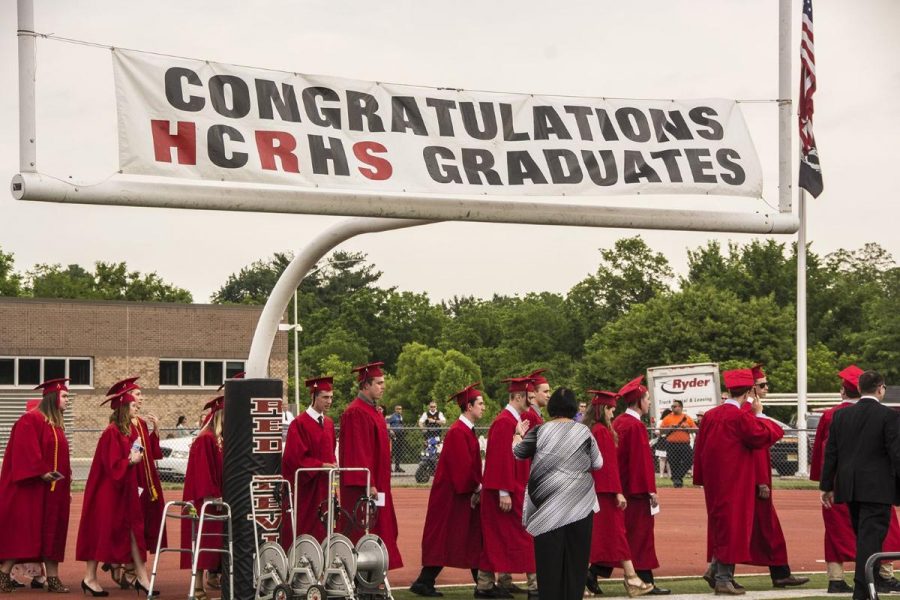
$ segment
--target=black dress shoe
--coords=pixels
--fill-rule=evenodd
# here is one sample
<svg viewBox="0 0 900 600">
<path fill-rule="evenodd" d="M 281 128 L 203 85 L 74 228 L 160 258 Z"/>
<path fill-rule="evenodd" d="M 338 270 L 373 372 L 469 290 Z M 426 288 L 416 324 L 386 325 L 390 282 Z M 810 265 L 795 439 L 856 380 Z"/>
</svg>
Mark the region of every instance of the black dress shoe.
<svg viewBox="0 0 900 600">
<path fill-rule="evenodd" d="M 737 580 L 732 579 L 731 582 L 734 588 L 740 590 L 746 589 L 743 586 L 736 581 Z"/>
<path fill-rule="evenodd" d="M 420 596 L 429 597 L 442 597 L 443 593 L 439 592 L 432 586 L 427 585 L 418 581 L 416 581 L 410 586 L 409 591 Z"/>
<path fill-rule="evenodd" d="M 43 590 L 44 588 L 44 582 L 39 581 L 36 577 L 31 580 L 30 584 L 30 588 L 32 589 L 36 589 Z"/>
<path fill-rule="evenodd" d="M 540 600 L 540 595 L 538 590 L 528 590 L 527 595 L 527 599 L 530 600 Z"/>
<path fill-rule="evenodd" d="M 875 582 L 876 591 L 880 594 L 887 594 L 896 593 L 900 590 L 897 589 L 897 580 L 892 578 L 887 579 L 878 578 Z"/>
<path fill-rule="evenodd" d="M 780 579 L 773 580 L 773 587 L 778 588 L 793 587 L 803 585 L 809 582 L 809 577 L 801 577 L 790 575 L 790 576 Z"/>
<path fill-rule="evenodd" d="M 507 586 L 497 586 L 502 589 L 512 594 L 524 594 L 528 593 L 528 589 L 524 589 L 513 583 L 511 583 Z"/>
<path fill-rule="evenodd" d="M 603 593 L 596 578 L 597 577 L 590 573 L 586 577 L 585 586 L 591 594 L 596 595 L 602 595 Z"/>
<path fill-rule="evenodd" d="M 474 592 L 474 598 L 496 598 L 509 599 L 513 597 L 509 592 L 499 587 L 495 586 L 486 590 L 480 590 L 476 588 Z"/>
<path fill-rule="evenodd" d="M 842 579 L 840 580 L 831 580 L 828 584 L 827 593 L 832 594 L 845 594 L 852 593 L 853 588 Z"/>
<path fill-rule="evenodd" d="M 647 595 L 670 595 L 672 590 L 658 587 L 654 584 L 653 589 Z"/>
</svg>

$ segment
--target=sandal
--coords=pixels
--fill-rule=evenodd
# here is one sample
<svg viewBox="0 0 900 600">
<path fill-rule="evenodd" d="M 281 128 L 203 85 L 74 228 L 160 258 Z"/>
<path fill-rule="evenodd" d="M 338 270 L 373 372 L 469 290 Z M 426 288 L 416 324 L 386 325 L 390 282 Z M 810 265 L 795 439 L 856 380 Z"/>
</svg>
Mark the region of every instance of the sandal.
<svg viewBox="0 0 900 600">
<path fill-rule="evenodd" d="M 45 591 L 52 593 L 68 593 L 70 592 L 69 588 L 65 587 L 59 578 L 60 577 L 48 576 L 45 581 L 43 587 Z"/>
<path fill-rule="evenodd" d="M 623 582 L 626 592 L 629 597 L 635 597 L 644 595 L 650 593 L 654 588 L 654 584 L 644 582 L 638 578 L 636 583 L 630 583 L 627 578 Z"/>
<path fill-rule="evenodd" d="M 221 589 L 221 577 L 220 573 L 208 572 L 207 578 L 206 585 L 212 589 L 216 589 L 217 590 Z"/>
<path fill-rule="evenodd" d="M 195 600 L 208 600 L 208 595 L 204 588 L 200 588 L 198 589 L 194 589 L 191 597 Z"/>
</svg>

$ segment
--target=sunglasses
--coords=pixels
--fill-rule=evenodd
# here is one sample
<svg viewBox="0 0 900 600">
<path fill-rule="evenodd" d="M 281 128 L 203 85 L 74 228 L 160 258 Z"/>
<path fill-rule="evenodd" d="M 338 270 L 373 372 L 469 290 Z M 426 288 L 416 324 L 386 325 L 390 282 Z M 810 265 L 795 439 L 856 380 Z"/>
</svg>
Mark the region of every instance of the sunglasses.
<svg viewBox="0 0 900 600">
<path fill-rule="evenodd" d="M 762 382 L 755 385 L 758 387 L 763 388 L 767 388 L 769 387 L 769 383 L 767 382 Z"/>
</svg>

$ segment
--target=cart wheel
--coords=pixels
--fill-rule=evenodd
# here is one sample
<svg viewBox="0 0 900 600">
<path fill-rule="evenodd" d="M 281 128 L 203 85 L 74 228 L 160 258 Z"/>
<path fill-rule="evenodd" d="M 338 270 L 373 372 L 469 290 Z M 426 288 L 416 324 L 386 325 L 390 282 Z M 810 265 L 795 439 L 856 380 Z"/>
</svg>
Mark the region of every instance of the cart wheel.
<svg viewBox="0 0 900 600">
<path fill-rule="evenodd" d="M 292 590 L 290 586 L 286 584 L 279 584 L 275 586 L 272 592 L 271 600 L 292 600 L 293 594 Z"/>
<path fill-rule="evenodd" d="M 316 584 L 309 587 L 307 590 L 305 597 L 306 600 L 327 600 L 326 589 L 324 586 Z"/>
</svg>

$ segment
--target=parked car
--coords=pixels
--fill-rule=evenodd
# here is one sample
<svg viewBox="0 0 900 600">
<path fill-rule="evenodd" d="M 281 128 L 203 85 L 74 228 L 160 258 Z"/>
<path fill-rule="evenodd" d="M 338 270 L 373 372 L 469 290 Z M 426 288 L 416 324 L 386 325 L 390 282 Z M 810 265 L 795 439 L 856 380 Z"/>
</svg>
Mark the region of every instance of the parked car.
<svg viewBox="0 0 900 600">
<path fill-rule="evenodd" d="M 190 446 L 197 433 L 193 432 L 190 437 L 176 437 L 164 439 L 160 441 L 160 447 L 164 458 L 157 461 L 157 467 L 159 471 L 161 481 L 166 482 L 183 483 L 186 473 Z"/>
</svg>

